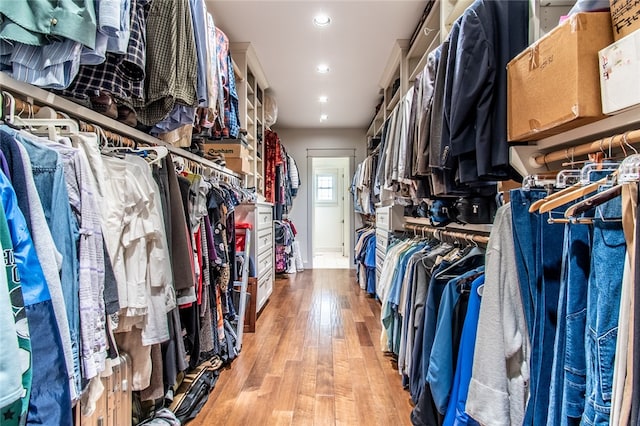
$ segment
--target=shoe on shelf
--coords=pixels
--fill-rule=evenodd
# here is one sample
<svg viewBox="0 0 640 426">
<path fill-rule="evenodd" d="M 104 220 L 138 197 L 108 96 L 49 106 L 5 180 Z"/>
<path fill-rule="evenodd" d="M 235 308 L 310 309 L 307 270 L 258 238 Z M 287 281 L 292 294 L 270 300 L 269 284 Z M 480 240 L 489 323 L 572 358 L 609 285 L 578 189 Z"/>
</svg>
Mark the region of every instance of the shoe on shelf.
<svg viewBox="0 0 640 426">
<path fill-rule="evenodd" d="M 133 110 L 127 106 L 123 105 L 119 105 L 117 108 L 118 113 L 117 120 L 132 127 L 137 127 L 137 116 L 134 110 Z"/>
<path fill-rule="evenodd" d="M 105 91 L 99 91 L 97 96 L 90 97 L 90 100 L 93 110 L 99 113 L 114 119 L 118 119 L 118 111 L 116 103 L 111 94 Z"/>
</svg>

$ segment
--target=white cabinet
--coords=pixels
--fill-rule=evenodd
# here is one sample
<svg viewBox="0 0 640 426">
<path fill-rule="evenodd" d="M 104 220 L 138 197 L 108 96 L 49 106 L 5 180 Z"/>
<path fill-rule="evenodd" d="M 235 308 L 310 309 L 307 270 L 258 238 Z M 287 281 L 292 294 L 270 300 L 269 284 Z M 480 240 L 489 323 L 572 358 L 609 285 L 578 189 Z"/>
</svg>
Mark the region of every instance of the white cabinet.
<svg viewBox="0 0 640 426">
<path fill-rule="evenodd" d="M 379 207 L 376 210 L 376 286 L 380 279 L 381 271 L 389 244 L 394 231 L 402 231 L 404 222 L 404 210 L 402 206 L 398 205 Z"/>
<path fill-rule="evenodd" d="M 271 203 L 244 203 L 236 207 L 235 214 L 235 218 L 236 222 L 243 222 L 252 224 L 252 232 L 250 254 L 255 266 L 255 275 L 257 279 L 257 284 L 256 295 L 252 295 L 256 300 L 256 311 L 259 312 L 265 305 L 273 291 L 274 273 L 274 252 L 272 204 Z"/>
</svg>

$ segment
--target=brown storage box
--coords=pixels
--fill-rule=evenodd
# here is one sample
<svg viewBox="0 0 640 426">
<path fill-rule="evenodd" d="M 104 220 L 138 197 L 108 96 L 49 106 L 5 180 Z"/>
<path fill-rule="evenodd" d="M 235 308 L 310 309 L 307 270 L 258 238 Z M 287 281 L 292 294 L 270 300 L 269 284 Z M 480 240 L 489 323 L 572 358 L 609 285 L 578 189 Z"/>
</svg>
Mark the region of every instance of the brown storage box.
<svg viewBox="0 0 640 426">
<path fill-rule="evenodd" d="M 189 147 L 191 144 L 193 125 L 192 124 L 188 124 L 180 127 L 170 132 L 158 135 L 158 138 L 176 147 Z"/>
<path fill-rule="evenodd" d="M 205 158 L 209 158 L 218 154 L 223 154 L 225 158 L 247 158 L 249 155 L 249 151 L 247 147 L 243 143 L 238 140 L 238 142 L 231 142 L 225 141 L 224 143 L 210 142 L 203 144 L 203 149 Z"/>
<path fill-rule="evenodd" d="M 240 158 L 226 157 L 225 160 L 226 164 L 226 168 L 230 169 L 235 172 L 243 174 L 247 174 L 251 173 L 249 160 L 245 156 L 244 158 Z"/>
<path fill-rule="evenodd" d="M 508 140 L 515 141 L 538 140 L 603 118 L 600 95 L 600 86 L 598 62 L 598 51 L 612 43 L 611 19 L 608 11 L 607 12 L 581 13 L 574 15 L 529 47 L 507 64 L 508 80 Z"/>
<path fill-rule="evenodd" d="M 610 0 L 610 9 L 614 40 L 617 41 L 622 38 L 639 29 L 640 29 L 640 3 L 636 0 Z"/>
</svg>

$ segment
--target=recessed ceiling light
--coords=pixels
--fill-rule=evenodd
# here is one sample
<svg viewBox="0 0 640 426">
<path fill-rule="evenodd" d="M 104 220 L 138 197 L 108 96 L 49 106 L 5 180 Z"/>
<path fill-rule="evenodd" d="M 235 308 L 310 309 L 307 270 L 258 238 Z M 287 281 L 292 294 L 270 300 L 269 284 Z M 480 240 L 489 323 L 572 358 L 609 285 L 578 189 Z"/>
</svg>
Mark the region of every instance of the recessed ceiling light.
<svg viewBox="0 0 640 426">
<path fill-rule="evenodd" d="M 331 21 L 331 19 L 328 15 L 322 14 L 317 14 L 313 19 L 313 24 L 319 27 L 324 27 L 329 25 Z"/>
<path fill-rule="evenodd" d="M 328 65 L 324 64 L 321 64 L 316 67 L 317 72 L 324 74 L 324 73 L 328 73 L 330 69 Z"/>
<path fill-rule="evenodd" d="M 324 96 L 319 96 L 318 101 L 321 103 L 327 103 L 328 101 L 328 97 L 323 95 Z"/>
<path fill-rule="evenodd" d="M 328 119 L 328 115 L 326 114 L 321 114 L 320 119 L 320 121 L 326 121 Z"/>
</svg>

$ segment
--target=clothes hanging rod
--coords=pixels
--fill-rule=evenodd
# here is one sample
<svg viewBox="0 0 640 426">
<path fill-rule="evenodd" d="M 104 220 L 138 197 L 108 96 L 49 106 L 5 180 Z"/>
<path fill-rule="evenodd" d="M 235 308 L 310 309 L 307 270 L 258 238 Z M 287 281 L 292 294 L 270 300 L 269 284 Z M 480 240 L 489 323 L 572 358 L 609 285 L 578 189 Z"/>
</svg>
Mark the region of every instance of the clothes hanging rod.
<svg viewBox="0 0 640 426">
<path fill-rule="evenodd" d="M 489 241 L 489 237 L 485 235 L 453 231 L 442 228 L 435 227 L 410 223 L 405 223 L 404 228 L 413 232 L 417 235 L 418 233 L 430 235 L 438 239 L 442 239 L 442 237 L 446 237 L 461 241 L 473 242 L 477 244 L 486 246 Z"/>
<path fill-rule="evenodd" d="M 626 151 L 628 150 L 633 152 L 634 150 L 630 145 L 640 144 L 640 130 L 632 130 L 623 134 L 619 134 L 609 137 L 605 137 L 592 142 L 550 152 L 549 153 L 536 155 L 533 159 L 536 166 L 544 166 L 554 162 L 566 160 L 571 162 L 575 156 L 581 156 L 593 153 L 601 152 L 608 153 L 609 149 L 614 149 Z"/>
<path fill-rule="evenodd" d="M 43 106 L 48 106 L 57 111 L 63 112 L 75 119 L 87 122 L 100 127 L 104 130 L 109 129 L 119 135 L 152 145 L 165 146 L 171 153 L 201 164 L 230 177 L 240 180 L 240 176 L 233 171 L 185 150 L 176 147 L 159 139 L 96 112 L 62 97 L 37 87 L 14 79 L 5 73 L 0 72 L 0 90 L 4 90 L 12 94 L 17 101 L 15 94 L 26 99 L 26 105 L 22 105 L 27 112 L 29 103 L 34 108 L 39 104 Z"/>
</svg>

